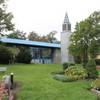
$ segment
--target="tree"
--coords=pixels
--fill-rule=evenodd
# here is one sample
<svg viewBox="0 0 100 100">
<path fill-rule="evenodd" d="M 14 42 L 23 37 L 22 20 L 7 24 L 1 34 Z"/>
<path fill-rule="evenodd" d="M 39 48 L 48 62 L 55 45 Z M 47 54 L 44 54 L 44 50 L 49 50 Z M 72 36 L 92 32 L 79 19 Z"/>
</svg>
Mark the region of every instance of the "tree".
<svg viewBox="0 0 100 100">
<path fill-rule="evenodd" d="M 56 40 L 55 35 L 57 32 L 58 31 L 52 31 L 47 35 L 48 41 L 48 42 L 53 43 L 53 42 L 57 42 L 57 38 Z"/>
<path fill-rule="evenodd" d="M 19 30 L 15 30 L 14 32 L 13 30 L 13 33 L 7 35 L 8 38 L 12 38 L 21 39 L 26 39 L 25 35 L 27 34 L 25 33 L 24 32 Z"/>
<path fill-rule="evenodd" d="M 7 47 L 0 45 L 0 64 L 9 64 L 12 59 L 13 55 L 9 49 Z"/>
<path fill-rule="evenodd" d="M 29 33 L 28 38 L 29 40 L 36 41 L 40 41 L 53 43 L 54 42 L 58 42 L 56 38 L 55 39 L 55 34 L 58 32 L 54 31 L 53 31 L 46 35 L 41 36 L 36 33 L 36 32 L 33 31 Z"/>
<path fill-rule="evenodd" d="M 35 32 L 33 31 L 29 33 L 28 38 L 30 40 L 35 41 L 39 41 L 39 37 L 40 38 L 38 34 Z"/>
<path fill-rule="evenodd" d="M 14 24 L 12 24 L 12 21 L 11 23 L 13 16 L 11 13 L 9 13 L 6 11 L 7 7 L 6 1 L 8 0 L 0 0 L 0 35 L 3 35 L 3 32 L 8 31 L 10 31 L 14 29 Z"/>
<path fill-rule="evenodd" d="M 95 12 L 91 14 L 88 18 L 84 20 L 79 23 L 76 24 L 75 30 L 74 32 L 71 36 L 70 41 L 71 39 L 71 43 L 69 47 L 69 50 L 72 55 L 81 57 L 82 62 L 86 65 L 87 62 L 89 58 L 87 57 L 92 57 L 96 56 L 96 52 L 97 52 L 100 45 L 99 43 L 100 39 L 100 11 L 97 12 L 96 10 Z M 94 48 L 96 45 L 97 47 L 94 49 Z"/>
</svg>

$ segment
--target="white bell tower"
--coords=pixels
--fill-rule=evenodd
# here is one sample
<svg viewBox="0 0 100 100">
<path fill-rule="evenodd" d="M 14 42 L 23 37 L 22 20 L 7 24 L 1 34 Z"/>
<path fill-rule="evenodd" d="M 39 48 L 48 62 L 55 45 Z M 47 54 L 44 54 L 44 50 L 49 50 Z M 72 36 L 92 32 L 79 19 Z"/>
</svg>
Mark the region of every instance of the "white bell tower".
<svg viewBox="0 0 100 100">
<path fill-rule="evenodd" d="M 73 62 L 73 58 L 69 53 L 68 46 L 69 48 L 70 42 L 70 38 L 69 40 L 71 33 L 71 25 L 69 21 L 69 19 L 67 13 L 65 15 L 64 21 L 62 25 L 61 39 L 61 63 L 68 62 Z"/>
</svg>

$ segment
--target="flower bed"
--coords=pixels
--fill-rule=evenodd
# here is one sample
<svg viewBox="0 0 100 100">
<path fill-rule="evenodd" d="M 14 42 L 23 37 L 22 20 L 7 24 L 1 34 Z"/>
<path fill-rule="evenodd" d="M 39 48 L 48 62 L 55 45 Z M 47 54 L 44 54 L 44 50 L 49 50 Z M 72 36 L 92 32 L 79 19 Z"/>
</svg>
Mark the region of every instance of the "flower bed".
<svg viewBox="0 0 100 100">
<path fill-rule="evenodd" d="M 2 99 L 6 100 L 4 99 L 8 98 L 8 93 L 6 87 L 5 89 L 5 84 L 2 82 L 0 82 L 0 100 L 4 100 Z"/>
</svg>

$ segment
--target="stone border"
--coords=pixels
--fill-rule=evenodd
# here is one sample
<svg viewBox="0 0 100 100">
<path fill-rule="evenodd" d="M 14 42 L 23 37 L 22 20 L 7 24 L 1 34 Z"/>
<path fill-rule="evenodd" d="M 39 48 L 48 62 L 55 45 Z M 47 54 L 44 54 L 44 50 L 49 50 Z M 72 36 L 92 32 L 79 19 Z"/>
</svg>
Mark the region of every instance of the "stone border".
<svg viewBox="0 0 100 100">
<path fill-rule="evenodd" d="M 91 89 L 91 91 L 95 93 L 96 95 L 100 95 L 100 91 L 99 91 L 95 89 Z"/>
</svg>

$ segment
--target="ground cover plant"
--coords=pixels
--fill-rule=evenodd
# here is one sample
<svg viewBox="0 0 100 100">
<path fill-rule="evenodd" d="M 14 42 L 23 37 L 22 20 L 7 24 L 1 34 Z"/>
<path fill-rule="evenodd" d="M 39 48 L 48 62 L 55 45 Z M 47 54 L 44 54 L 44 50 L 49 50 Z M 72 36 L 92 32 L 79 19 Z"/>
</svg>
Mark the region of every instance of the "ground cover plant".
<svg viewBox="0 0 100 100">
<path fill-rule="evenodd" d="M 14 80 L 15 80 L 21 83 L 21 85 L 20 89 L 17 93 L 17 100 L 96 100 L 96 95 L 88 90 L 87 91 L 88 86 L 92 83 L 89 81 L 84 80 L 73 82 L 68 82 L 66 83 L 58 81 L 53 79 L 51 73 L 55 71 L 60 71 L 62 70 L 62 66 L 61 65 L 53 64 L 22 64 L 18 64 L 14 65 L 5 65 L 8 66 L 7 71 L 7 72 L 3 74 L 1 72 L 0 75 L 0 80 L 4 74 L 9 74 L 9 73 L 13 72 L 14 74 Z"/>
</svg>

